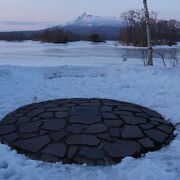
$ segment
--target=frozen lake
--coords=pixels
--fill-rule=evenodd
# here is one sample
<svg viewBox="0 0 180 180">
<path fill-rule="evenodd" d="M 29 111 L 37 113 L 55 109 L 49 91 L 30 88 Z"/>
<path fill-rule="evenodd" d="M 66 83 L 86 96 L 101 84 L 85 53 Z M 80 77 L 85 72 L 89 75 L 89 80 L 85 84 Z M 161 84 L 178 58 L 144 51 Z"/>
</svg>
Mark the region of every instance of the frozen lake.
<svg viewBox="0 0 180 180">
<path fill-rule="evenodd" d="M 99 43 L 97 44 L 89 42 L 74 42 L 66 44 L 52 44 L 36 42 L 29 41 L 23 42 L 10 42 L 0 41 L 0 65 L 16 65 L 37 66 L 43 66 L 48 64 L 48 66 L 63 65 L 73 64 L 90 65 L 96 64 L 97 65 L 117 65 L 122 60 L 122 56 L 125 55 L 129 58 L 141 59 L 142 53 L 139 49 L 135 48 L 127 48 L 123 47 L 118 43 L 113 41 L 105 43 Z M 176 47 L 180 48 L 180 45 L 176 46 Z M 165 48 L 165 46 L 162 47 Z"/>
</svg>

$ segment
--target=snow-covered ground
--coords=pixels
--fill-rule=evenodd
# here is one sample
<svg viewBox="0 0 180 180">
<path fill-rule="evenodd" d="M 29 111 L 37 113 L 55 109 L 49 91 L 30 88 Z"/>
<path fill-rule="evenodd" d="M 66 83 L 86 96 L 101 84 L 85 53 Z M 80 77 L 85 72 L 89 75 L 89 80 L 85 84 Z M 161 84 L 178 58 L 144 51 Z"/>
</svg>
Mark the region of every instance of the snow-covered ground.
<svg viewBox="0 0 180 180">
<path fill-rule="evenodd" d="M 142 61 L 138 59 L 130 59 L 126 62 L 122 62 L 121 57 L 122 53 L 118 51 L 118 47 L 114 46 L 114 42 L 110 42 L 106 44 L 93 45 L 89 43 L 82 42 L 65 45 L 42 44 L 29 42 L 19 43 L 10 43 L 0 42 L 0 119 L 6 114 L 21 106 L 34 102 L 60 98 L 83 97 L 89 98 L 93 97 L 100 98 L 108 98 L 127 101 L 143 105 L 160 112 L 163 116 L 174 124 L 180 121 L 180 69 L 164 68 L 157 59 L 155 67 L 146 67 L 142 66 Z M 31 160 L 23 155 L 18 154 L 5 145 L 0 145 L 0 180 L 59 180 L 85 180 L 111 180 L 132 180 L 136 179 L 141 180 L 180 180 L 180 129 L 176 129 L 177 136 L 171 144 L 156 152 L 150 152 L 140 159 L 126 158 L 119 164 L 109 167 L 91 167 L 75 165 L 64 165 L 60 163 L 54 164 Z"/>
</svg>

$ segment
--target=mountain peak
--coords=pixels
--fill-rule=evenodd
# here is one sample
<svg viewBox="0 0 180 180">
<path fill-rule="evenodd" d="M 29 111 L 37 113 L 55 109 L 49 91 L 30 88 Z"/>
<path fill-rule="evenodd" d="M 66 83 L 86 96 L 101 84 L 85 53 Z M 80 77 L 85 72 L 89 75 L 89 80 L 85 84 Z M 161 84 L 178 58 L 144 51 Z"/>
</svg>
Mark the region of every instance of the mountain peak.
<svg viewBox="0 0 180 180">
<path fill-rule="evenodd" d="M 85 12 L 83 12 L 79 17 L 74 20 L 74 21 L 78 22 L 76 21 L 80 21 L 84 19 L 91 18 L 92 16 L 93 15 L 89 15 Z"/>
<path fill-rule="evenodd" d="M 125 22 L 119 17 L 107 17 L 90 15 L 86 13 L 82 13 L 81 15 L 72 21 L 68 22 L 58 26 L 54 27 L 56 29 L 61 28 L 59 29 L 63 29 L 66 31 L 71 32 L 84 38 L 88 38 L 91 34 L 95 32 L 104 35 L 102 36 L 108 40 L 116 40 L 118 39 L 121 28 L 125 26 Z"/>
<path fill-rule="evenodd" d="M 90 15 L 85 12 L 83 12 L 80 16 L 76 18 L 72 21 L 64 24 L 64 26 L 70 25 L 83 26 L 115 26 L 117 27 L 122 26 L 122 20 L 120 18 L 112 17 L 106 17 Z"/>
<path fill-rule="evenodd" d="M 125 24 L 125 22 L 121 19 L 117 17 L 106 17 L 100 16 L 90 15 L 85 12 L 83 12 L 80 16 L 76 18 L 72 21 L 65 23 L 59 26 L 56 26 L 56 28 L 59 28 L 66 27 L 66 28 L 71 26 L 76 27 L 74 26 L 79 27 L 100 27 L 104 26 L 109 27 L 123 27 Z"/>
<path fill-rule="evenodd" d="M 83 18 L 87 16 L 88 14 L 85 12 L 83 12 L 79 17 Z"/>
</svg>

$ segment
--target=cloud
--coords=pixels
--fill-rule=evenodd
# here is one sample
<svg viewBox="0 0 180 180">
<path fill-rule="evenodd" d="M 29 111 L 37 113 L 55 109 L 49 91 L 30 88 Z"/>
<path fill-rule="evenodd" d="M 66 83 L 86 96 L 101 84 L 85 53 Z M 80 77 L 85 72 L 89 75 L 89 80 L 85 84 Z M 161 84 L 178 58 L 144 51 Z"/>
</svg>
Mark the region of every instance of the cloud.
<svg viewBox="0 0 180 180">
<path fill-rule="evenodd" d="M 16 21 L 0 21 L 0 29 L 1 33 L 3 31 L 15 31 L 32 30 L 37 30 L 46 28 L 54 26 L 61 24 L 60 22 L 32 22 L 34 21 L 30 22 Z"/>
<path fill-rule="evenodd" d="M 39 25 L 48 25 L 55 24 L 59 24 L 59 22 L 29 22 L 15 21 L 0 21 L 0 24 L 5 25 L 9 25 L 22 26 L 27 25 L 25 26 Z"/>
</svg>

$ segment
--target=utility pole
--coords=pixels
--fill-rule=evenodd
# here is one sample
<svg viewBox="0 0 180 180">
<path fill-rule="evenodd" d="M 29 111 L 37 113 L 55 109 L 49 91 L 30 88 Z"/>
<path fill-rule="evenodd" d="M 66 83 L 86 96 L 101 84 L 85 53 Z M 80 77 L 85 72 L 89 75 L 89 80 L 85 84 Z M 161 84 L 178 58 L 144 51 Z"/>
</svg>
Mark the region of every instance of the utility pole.
<svg viewBox="0 0 180 180">
<path fill-rule="evenodd" d="M 147 35 L 148 51 L 148 60 L 147 65 L 152 66 L 153 66 L 153 53 L 152 42 L 151 37 L 150 24 L 150 20 L 148 8 L 147 4 L 147 0 L 143 0 L 145 14 L 146 26 Z"/>
</svg>

